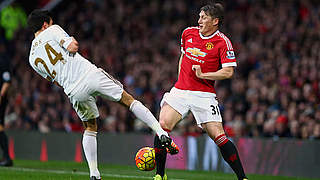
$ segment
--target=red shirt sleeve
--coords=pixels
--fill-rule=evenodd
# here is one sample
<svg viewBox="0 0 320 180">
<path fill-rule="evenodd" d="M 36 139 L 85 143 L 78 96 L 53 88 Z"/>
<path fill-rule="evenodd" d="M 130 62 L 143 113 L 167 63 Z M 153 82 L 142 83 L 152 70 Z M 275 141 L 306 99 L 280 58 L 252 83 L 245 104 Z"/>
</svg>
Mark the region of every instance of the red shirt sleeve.
<svg viewBox="0 0 320 180">
<path fill-rule="evenodd" d="M 186 32 L 186 29 L 185 29 L 182 34 L 181 39 L 181 51 L 184 55 L 185 53 L 185 38 L 186 34 L 185 36 Z"/>
<path fill-rule="evenodd" d="M 219 51 L 220 55 L 220 59 L 221 61 L 222 67 L 237 66 L 236 61 L 235 54 L 230 40 L 226 37 L 224 37 Z"/>
</svg>

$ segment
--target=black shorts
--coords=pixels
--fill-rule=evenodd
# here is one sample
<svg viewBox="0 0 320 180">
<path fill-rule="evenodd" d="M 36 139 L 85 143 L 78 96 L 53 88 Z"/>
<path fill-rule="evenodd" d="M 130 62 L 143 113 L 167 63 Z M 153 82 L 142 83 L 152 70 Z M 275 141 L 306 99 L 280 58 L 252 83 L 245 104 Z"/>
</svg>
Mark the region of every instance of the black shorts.
<svg viewBox="0 0 320 180">
<path fill-rule="evenodd" d="M 8 100 L 7 96 L 5 96 L 1 98 L 0 111 L 0 125 L 4 126 L 4 122 L 5 112 L 8 102 Z"/>
</svg>

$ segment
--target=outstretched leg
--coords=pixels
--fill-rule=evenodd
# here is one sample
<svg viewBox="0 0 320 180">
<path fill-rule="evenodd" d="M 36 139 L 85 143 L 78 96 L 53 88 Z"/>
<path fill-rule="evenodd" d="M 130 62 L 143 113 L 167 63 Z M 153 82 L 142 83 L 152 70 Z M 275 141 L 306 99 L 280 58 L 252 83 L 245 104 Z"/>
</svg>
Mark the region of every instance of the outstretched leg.
<svg viewBox="0 0 320 180">
<path fill-rule="evenodd" d="M 163 130 L 160 125 L 156 118 L 153 115 L 148 108 L 147 108 L 140 102 L 136 100 L 129 94 L 125 91 L 124 90 L 121 98 L 119 102 L 120 103 L 128 107 L 130 111 L 134 113 L 136 117 L 143 121 L 144 122 L 152 129 L 156 132 L 159 137 L 160 137 L 163 135 L 168 136 L 168 133 Z"/>
<path fill-rule="evenodd" d="M 224 159 L 230 166 L 236 174 L 239 180 L 246 180 L 247 178 L 243 169 L 238 152 L 235 146 L 226 136 L 223 129 L 222 124 L 223 123 L 217 122 L 211 122 L 202 124 L 202 125 L 207 132 L 211 138 L 218 146 Z"/>
<path fill-rule="evenodd" d="M 85 121 L 83 122 L 85 129 L 85 133 L 84 131 L 82 143 L 84 152 L 86 157 L 90 172 L 90 175 L 91 179 L 95 179 L 97 180 L 101 179 L 99 169 L 98 171 L 97 154 L 97 142 L 96 138 L 97 132 L 97 128 L 96 119 L 90 119 L 92 120 Z"/>
</svg>

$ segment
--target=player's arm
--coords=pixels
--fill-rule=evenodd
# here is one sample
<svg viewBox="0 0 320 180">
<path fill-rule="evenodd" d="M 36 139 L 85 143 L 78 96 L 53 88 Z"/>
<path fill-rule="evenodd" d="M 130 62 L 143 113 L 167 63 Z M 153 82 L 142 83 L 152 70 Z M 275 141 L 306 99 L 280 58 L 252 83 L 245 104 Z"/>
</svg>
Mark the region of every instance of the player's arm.
<svg viewBox="0 0 320 180">
<path fill-rule="evenodd" d="M 223 39 L 226 41 L 222 41 L 219 51 L 220 61 L 222 65 L 222 69 L 219 70 L 215 72 L 210 72 L 202 73 L 202 71 L 200 65 L 193 65 L 191 69 L 195 71 L 197 77 L 201 79 L 214 80 L 219 80 L 228 79 L 232 77 L 234 73 L 234 67 L 237 67 L 235 55 L 230 41 L 228 40 L 230 39 Z"/>
<path fill-rule="evenodd" d="M 5 82 L 6 83 L 3 83 L 1 90 L 0 95 L 2 98 L 5 94 L 6 95 L 7 92 L 9 88 L 10 84 L 9 82 Z"/>
<path fill-rule="evenodd" d="M 227 67 L 223 67 L 223 68 L 215 72 L 210 72 L 202 73 L 200 65 L 193 65 L 191 69 L 195 71 L 197 77 L 201 79 L 214 80 L 219 80 L 228 79 L 232 77 L 234 73 L 234 67 L 232 66 Z"/>
<path fill-rule="evenodd" d="M 183 59 L 184 53 L 181 53 L 180 60 L 179 58 L 178 72 L 178 78 L 180 73 L 182 60 Z"/>
<path fill-rule="evenodd" d="M 181 48 L 180 46 L 181 53 L 179 61 L 178 70 L 178 76 L 179 78 L 179 73 L 180 75 L 182 61 L 185 53 L 185 43 L 186 29 L 182 32 L 181 39 L 181 43 L 180 41 Z"/>
<path fill-rule="evenodd" d="M 4 82 L 1 88 L 0 96 L 2 97 L 6 95 L 8 90 L 10 86 L 10 82 Z"/>
<path fill-rule="evenodd" d="M 0 99 L 0 104 L 2 103 L 1 99 L 2 101 L 2 96 L 3 98 L 6 94 L 9 88 L 10 84 L 9 82 L 4 82 L 1 88 Z"/>
<path fill-rule="evenodd" d="M 78 51 L 79 45 L 77 41 L 76 41 L 74 37 L 67 37 L 65 38 L 60 40 L 59 44 L 66 49 L 67 49 L 68 52 L 72 53 L 76 53 Z"/>
<path fill-rule="evenodd" d="M 61 27 L 57 25 L 53 25 L 52 31 L 53 33 L 53 38 L 59 43 L 61 47 L 65 48 L 68 52 L 72 53 L 76 53 L 77 52 L 79 48 L 79 44 L 75 38 L 71 36 L 68 35 Z"/>
<path fill-rule="evenodd" d="M 78 43 L 74 38 L 75 37 L 72 37 L 72 41 L 70 43 L 67 47 L 66 49 L 71 53 L 76 53 L 77 52 L 79 48 L 79 44 Z"/>
</svg>

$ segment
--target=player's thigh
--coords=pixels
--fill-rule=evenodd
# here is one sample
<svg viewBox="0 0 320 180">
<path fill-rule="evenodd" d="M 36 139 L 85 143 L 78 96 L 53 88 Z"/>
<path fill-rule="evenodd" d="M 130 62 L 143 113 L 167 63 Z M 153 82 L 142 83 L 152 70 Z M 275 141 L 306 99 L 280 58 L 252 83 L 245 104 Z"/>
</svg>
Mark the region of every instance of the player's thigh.
<svg viewBox="0 0 320 180">
<path fill-rule="evenodd" d="M 213 122 L 208 122 L 201 124 L 202 128 L 207 132 L 211 139 L 213 139 L 213 140 L 220 135 L 225 133 L 223 127 L 222 122 L 217 122 L 211 121 Z"/>
<path fill-rule="evenodd" d="M 90 131 L 97 132 L 97 128 L 98 130 L 97 125 L 96 119 L 89 119 L 91 120 L 83 121 L 83 125 L 85 129 L 86 130 Z"/>
<path fill-rule="evenodd" d="M 176 88 L 172 88 L 169 93 L 165 93 L 162 99 L 160 104 L 161 108 L 160 115 L 160 120 L 159 120 L 162 127 L 167 129 L 172 130 L 177 123 L 177 122 L 183 118 L 188 114 L 189 110 L 189 106 L 188 106 L 185 92 L 177 89 Z"/>
<path fill-rule="evenodd" d="M 218 101 L 213 97 L 215 96 L 209 97 L 211 96 L 205 97 L 192 96 L 192 98 L 190 98 L 190 106 L 191 106 L 190 110 L 194 116 L 197 122 L 198 126 L 202 127 L 202 123 L 203 124 L 210 122 L 222 122 L 222 119 L 218 104 Z"/>
<path fill-rule="evenodd" d="M 82 121 L 87 121 L 99 117 L 99 112 L 96 104 L 96 100 L 95 97 L 91 96 L 87 96 L 87 98 L 81 97 L 80 100 L 76 98 L 78 98 L 77 96 L 75 97 L 70 97 L 70 100 L 72 104 L 74 109 L 79 117 Z"/>
<path fill-rule="evenodd" d="M 181 120 L 182 116 L 181 114 L 167 103 L 164 103 L 161 108 L 159 120 L 161 127 L 164 128 L 171 130 L 172 130 L 177 123 Z"/>
<path fill-rule="evenodd" d="M 100 96 L 104 98 L 108 99 L 112 101 L 120 101 L 122 97 L 123 93 L 123 85 L 118 81 L 102 69 L 100 67 L 97 72 L 93 75 L 92 79 L 95 79 L 90 82 L 92 87 L 94 87 L 94 88 L 91 95 L 96 96 Z"/>
</svg>

